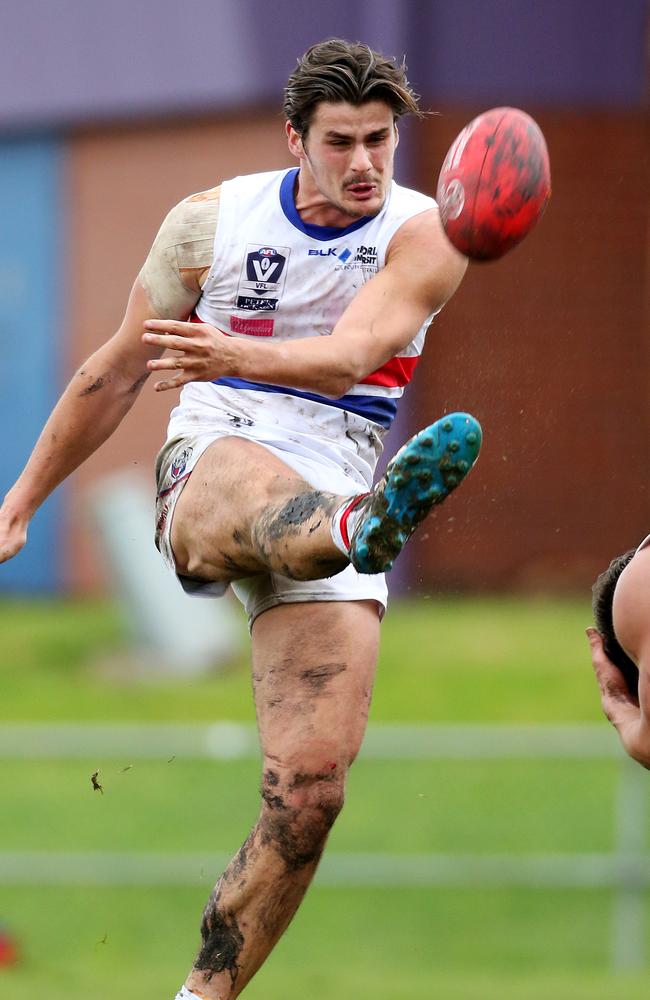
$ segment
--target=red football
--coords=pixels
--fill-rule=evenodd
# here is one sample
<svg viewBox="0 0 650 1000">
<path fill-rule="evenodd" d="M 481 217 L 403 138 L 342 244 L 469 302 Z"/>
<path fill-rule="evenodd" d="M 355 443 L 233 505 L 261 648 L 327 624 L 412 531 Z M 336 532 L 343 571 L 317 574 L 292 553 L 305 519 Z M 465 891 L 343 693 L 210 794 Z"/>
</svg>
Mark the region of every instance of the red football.
<svg viewBox="0 0 650 1000">
<path fill-rule="evenodd" d="M 478 261 L 497 259 L 521 241 L 531 230 L 546 207 L 551 191 L 549 157 L 544 137 L 536 122 L 527 113 L 515 108 L 501 107 L 486 111 L 471 121 L 457 137 L 448 151 L 439 176 L 436 196 L 444 229 L 452 244 L 464 255 Z"/>
</svg>

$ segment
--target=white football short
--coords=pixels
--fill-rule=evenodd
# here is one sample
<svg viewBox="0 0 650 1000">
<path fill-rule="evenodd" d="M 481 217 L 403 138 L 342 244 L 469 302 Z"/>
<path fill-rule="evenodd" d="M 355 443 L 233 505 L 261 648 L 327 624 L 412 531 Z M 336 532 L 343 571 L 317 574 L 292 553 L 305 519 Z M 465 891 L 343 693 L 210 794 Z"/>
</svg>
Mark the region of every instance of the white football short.
<svg viewBox="0 0 650 1000">
<path fill-rule="evenodd" d="M 373 471 L 382 444 L 375 426 L 353 414 L 345 413 L 345 433 L 337 437 L 334 432 L 340 425 L 343 412 L 318 404 L 305 404 L 304 400 L 284 395 L 227 390 L 222 393 L 221 405 L 210 408 L 209 414 L 201 407 L 201 421 L 195 413 L 187 423 L 183 418 L 187 405 L 172 414 L 169 439 L 159 453 L 156 465 L 157 488 L 155 541 L 167 566 L 174 572 L 185 592 L 197 596 L 222 596 L 229 584 L 192 579 L 177 573 L 170 539 L 174 508 L 182 490 L 199 458 L 214 441 L 224 437 L 239 437 L 257 442 L 283 461 L 315 489 L 348 496 L 371 488 Z M 260 574 L 235 581 L 230 586 L 245 608 L 250 626 L 260 613 L 279 604 L 321 601 L 375 600 L 382 616 L 387 605 L 387 589 L 384 574 L 371 575 L 359 574 L 351 565 L 335 576 L 311 581 L 296 581 L 276 573 Z M 312 405 L 318 414 L 318 421 L 313 421 Z"/>
</svg>

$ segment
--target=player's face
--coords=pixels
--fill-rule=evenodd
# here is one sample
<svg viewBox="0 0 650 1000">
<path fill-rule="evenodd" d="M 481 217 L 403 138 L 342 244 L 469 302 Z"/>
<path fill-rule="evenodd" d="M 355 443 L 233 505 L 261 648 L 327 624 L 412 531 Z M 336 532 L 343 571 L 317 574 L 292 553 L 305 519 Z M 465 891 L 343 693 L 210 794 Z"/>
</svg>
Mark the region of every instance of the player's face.
<svg viewBox="0 0 650 1000">
<path fill-rule="evenodd" d="M 308 196 L 310 187 L 314 188 L 313 194 L 347 218 L 355 219 L 375 215 L 380 211 L 385 201 L 393 174 L 394 155 L 397 142 L 397 132 L 390 107 L 382 101 L 373 101 L 357 106 L 339 102 L 322 102 L 318 105 L 304 142 L 289 126 L 290 149 L 301 159 L 300 194 Z"/>
</svg>

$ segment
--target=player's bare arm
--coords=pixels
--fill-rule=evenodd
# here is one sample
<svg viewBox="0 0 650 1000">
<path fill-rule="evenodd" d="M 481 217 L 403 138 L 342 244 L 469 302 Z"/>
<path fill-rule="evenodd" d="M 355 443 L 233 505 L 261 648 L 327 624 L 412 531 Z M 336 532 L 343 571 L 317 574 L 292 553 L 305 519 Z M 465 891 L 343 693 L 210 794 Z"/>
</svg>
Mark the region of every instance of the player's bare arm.
<svg viewBox="0 0 650 1000">
<path fill-rule="evenodd" d="M 191 312 L 200 294 L 201 283 L 211 264 L 218 206 L 218 188 L 189 197 L 172 210 L 164 221 L 131 292 L 123 320 L 117 332 L 82 365 L 73 377 L 47 422 L 21 475 L 6 497 L 0 511 L 0 563 L 12 558 L 25 544 L 29 521 L 48 495 L 110 436 L 130 409 L 149 375 L 147 362 L 161 354 L 162 348 L 141 342 L 142 323 L 152 316 L 184 318 Z"/>
<path fill-rule="evenodd" d="M 180 352 L 180 356 L 153 359 L 148 365 L 150 371 L 175 372 L 172 376 L 156 382 L 157 391 L 180 387 L 190 381 L 204 381 L 230 376 L 280 385 L 286 385 L 334 397 L 342 396 L 351 386 L 383 364 L 408 345 L 428 316 L 440 309 L 456 290 L 466 270 L 467 262 L 450 244 L 442 231 L 438 211 L 434 208 L 411 219 L 400 227 L 388 247 L 385 267 L 361 288 L 333 330 L 331 336 L 284 342 L 254 342 L 228 336 L 211 325 L 160 320 L 147 320 L 143 343 Z"/>
<path fill-rule="evenodd" d="M 646 548 L 637 553 L 622 573 L 616 587 L 613 609 L 617 637 L 622 647 L 639 668 L 638 698 L 629 689 L 622 673 L 605 653 L 603 639 L 594 627 L 587 630 L 593 666 L 599 686 L 603 711 L 616 730 L 627 753 L 645 767 L 650 769 L 650 549 Z"/>
<path fill-rule="evenodd" d="M 146 364 L 160 349 L 142 344 L 138 333 L 145 316 L 150 315 L 152 306 L 140 283 L 136 282 L 131 293 L 124 320 L 115 335 L 89 358 L 74 375 L 48 420 L 20 477 L 8 493 L 0 510 L 0 563 L 16 554 L 25 544 L 29 522 L 38 508 L 54 489 L 110 436 L 133 404 L 148 376 Z"/>
</svg>

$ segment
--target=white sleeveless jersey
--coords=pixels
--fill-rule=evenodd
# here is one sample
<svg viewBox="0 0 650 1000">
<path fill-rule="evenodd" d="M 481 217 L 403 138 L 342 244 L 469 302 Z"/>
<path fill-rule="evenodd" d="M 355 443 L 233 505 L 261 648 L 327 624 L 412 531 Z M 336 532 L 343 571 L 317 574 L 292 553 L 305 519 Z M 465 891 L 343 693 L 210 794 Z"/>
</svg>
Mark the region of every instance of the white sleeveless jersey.
<svg viewBox="0 0 650 1000">
<path fill-rule="evenodd" d="M 196 307 L 194 319 L 212 324 L 229 335 L 247 339 L 255 337 L 282 339 L 328 336 L 360 287 L 384 266 L 386 250 L 393 235 L 406 220 L 436 205 L 434 199 L 392 183 L 385 205 L 377 216 L 361 218 L 346 228 L 323 227 L 303 222 L 295 208 L 294 191 L 297 169 L 240 176 L 222 183 L 213 263 Z M 201 408 L 208 412 L 229 389 L 235 394 L 250 393 L 250 403 L 263 397 L 273 407 L 273 396 L 297 397 L 315 414 L 326 406 L 328 427 L 336 410 L 345 434 L 344 411 L 386 429 L 394 418 L 398 398 L 411 378 L 421 352 L 431 315 L 406 348 L 376 371 L 369 374 L 338 400 L 303 391 L 235 378 L 222 378 L 212 383 L 194 382 L 184 387 L 178 407 L 172 412 L 170 435 L 183 432 L 189 424 L 201 422 Z"/>
</svg>

